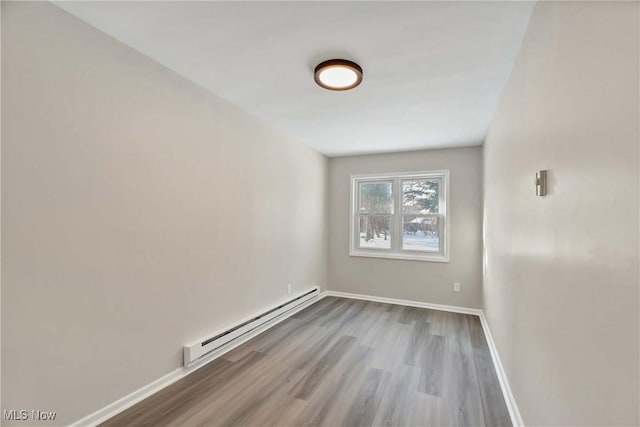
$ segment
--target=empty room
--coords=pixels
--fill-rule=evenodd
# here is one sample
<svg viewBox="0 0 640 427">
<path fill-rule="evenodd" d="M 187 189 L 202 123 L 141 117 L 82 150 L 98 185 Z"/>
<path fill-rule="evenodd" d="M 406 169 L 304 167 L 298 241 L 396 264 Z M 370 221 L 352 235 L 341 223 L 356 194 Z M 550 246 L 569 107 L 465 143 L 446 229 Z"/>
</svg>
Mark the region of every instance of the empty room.
<svg viewBox="0 0 640 427">
<path fill-rule="evenodd" d="M 1 1 L 1 164 L 0 401 L 2 426 L 187 426 L 481 426 L 640 426 L 640 1 L 7 1 Z"/>
</svg>

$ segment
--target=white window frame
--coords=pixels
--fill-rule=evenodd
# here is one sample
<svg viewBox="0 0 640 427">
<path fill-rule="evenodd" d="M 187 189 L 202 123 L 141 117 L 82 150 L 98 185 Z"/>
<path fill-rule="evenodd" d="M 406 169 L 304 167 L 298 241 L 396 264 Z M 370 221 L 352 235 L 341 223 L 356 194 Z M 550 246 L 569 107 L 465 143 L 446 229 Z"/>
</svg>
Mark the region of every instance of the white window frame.
<svg viewBox="0 0 640 427">
<path fill-rule="evenodd" d="M 449 262 L 450 242 L 450 225 L 451 221 L 450 202 L 450 171 L 448 169 L 412 172 L 354 175 L 350 177 L 349 249 L 350 256 L 435 262 Z M 408 179 L 431 179 L 435 178 L 441 179 L 441 183 L 439 203 L 439 214 L 444 220 L 440 230 L 440 239 L 442 250 L 436 253 L 402 249 L 402 237 L 403 233 L 402 218 L 402 196 L 401 181 Z M 363 248 L 359 247 L 360 238 L 359 233 L 359 225 L 355 221 L 359 221 L 358 202 L 359 195 L 358 186 L 360 182 L 375 182 L 378 181 L 392 181 L 393 207 L 393 214 L 391 214 L 391 249 L 377 248 Z"/>
</svg>

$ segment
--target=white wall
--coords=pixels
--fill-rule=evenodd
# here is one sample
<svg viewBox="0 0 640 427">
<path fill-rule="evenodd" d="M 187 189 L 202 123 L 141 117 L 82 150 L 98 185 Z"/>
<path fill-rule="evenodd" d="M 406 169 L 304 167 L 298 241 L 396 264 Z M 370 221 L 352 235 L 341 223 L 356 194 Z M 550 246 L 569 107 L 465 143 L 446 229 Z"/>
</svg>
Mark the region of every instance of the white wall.
<svg viewBox="0 0 640 427">
<path fill-rule="evenodd" d="M 337 291 L 476 308 L 481 305 L 482 261 L 481 229 L 482 225 L 482 147 L 459 148 L 330 158 L 329 209 L 330 232 L 329 245 L 329 289 Z M 450 199 L 449 219 L 451 223 L 450 263 L 399 260 L 349 256 L 350 175 L 429 170 L 450 169 Z M 461 282 L 462 293 L 452 293 L 453 282 Z"/>
<path fill-rule="evenodd" d="M 2 3 L 2 374 L 2 408 L 31 408 L 58 412 L 57 424 L 68 424 L 181 366 L 181 345 L 286 298 L 286 284 L 292 282 L 295 292 L 326 283 L 326 158 L 265 125 L 156 63 L 48 3 Z"/>
<path fill-rule="evenodd" d="M 639 6 L 637 2 L 539 2 L 535 8 L 525 40 L 486 140 L 484 160 L 485 250 L 484 309 L 526 426 L 573 425 L 639 425 L 638 363 L 639 309 L 638 245 L 639 143 Z M 549 196 L 536 198 L 533 181 L 536 170 L 550 169 Z"/>
</svg>

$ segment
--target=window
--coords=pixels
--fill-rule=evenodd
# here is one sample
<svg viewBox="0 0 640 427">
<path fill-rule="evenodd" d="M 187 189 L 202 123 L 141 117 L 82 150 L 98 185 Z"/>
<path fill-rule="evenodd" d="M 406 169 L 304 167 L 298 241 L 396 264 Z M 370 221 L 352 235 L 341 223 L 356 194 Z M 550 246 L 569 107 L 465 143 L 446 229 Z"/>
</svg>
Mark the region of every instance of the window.
<svg viewBox="0 0 640 427">
<path fill-rule="evenodd" d="M 429 261 L 448 262 L 449 224 L 447 218 L 449 170 L 396 174 L 360 175 L 351 177 L 351 211 L 350 256 L 359 256 Z"/>
</svg>

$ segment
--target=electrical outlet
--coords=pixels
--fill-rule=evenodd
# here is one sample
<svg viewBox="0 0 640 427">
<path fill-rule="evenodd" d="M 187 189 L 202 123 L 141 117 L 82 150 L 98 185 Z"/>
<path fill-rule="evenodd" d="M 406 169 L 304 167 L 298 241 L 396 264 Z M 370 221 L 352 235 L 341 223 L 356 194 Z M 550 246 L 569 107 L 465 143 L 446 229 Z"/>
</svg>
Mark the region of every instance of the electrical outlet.
<svg viewBox="0 0 640 427">
<path fill-rule="evenodd" d="M 453 292 L 461 292 L 461 286 L 459 282 L 455 282 L 453 285 Z"/>
<path fill-rule="evenodd" d="M 287 286 L 287 293 L 290 294 L 291 294 L 292 290 L 292 286 L 293 285 L 289 284 Z"/>
</svg>

